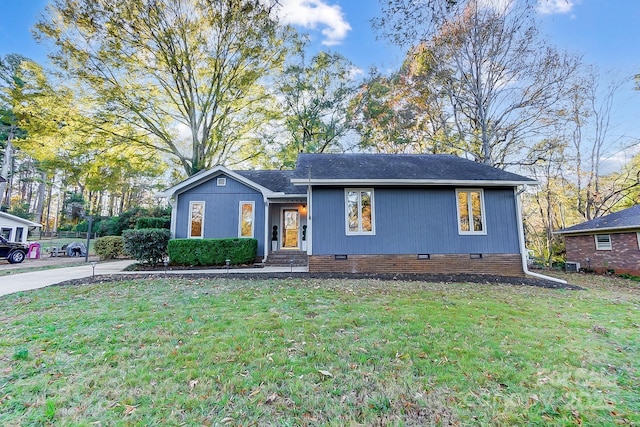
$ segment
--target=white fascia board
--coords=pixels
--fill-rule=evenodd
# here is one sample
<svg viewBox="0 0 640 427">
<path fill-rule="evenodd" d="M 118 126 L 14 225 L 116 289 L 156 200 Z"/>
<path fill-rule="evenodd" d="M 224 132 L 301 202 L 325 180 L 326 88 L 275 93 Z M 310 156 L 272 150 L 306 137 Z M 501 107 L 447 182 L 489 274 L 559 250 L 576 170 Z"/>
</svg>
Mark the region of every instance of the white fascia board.
<svg viewBox="0 0 640 427">
<path fill-rule="evenodd" d="M 307 198 L 307 194 L 289 194 L 280 192 L 278 193 L 271 193 L 268 197 L 268 198 L 273 199 L 283 198 L 300 199 L 305 199 Z"/>
<path fill-rule="evenodd" d="M 315 185 L 374 186 L 396 185 L 413 186 L 506 186 L 533 185 L 540 184 L 536 181 L 510 181 L 488 180 L 458 180 L 436 179 L 353 179 L 349 180 L 341 179 L 310 179 L 299 178 L 290 180 L 293 185 Z"/>
<path fill-rule="evenodd" d="M 31 227 L 42 227 L 42 224 L 36 223 L 32 221 L 22 218 L 16 216 L 5 212 L 0 212 L 0 218 L 4 218 L 7 220 Z"/>
<path fill-rule="evenodd" d="M 156 197 L 161 198 L 172 198 L 176 193 L 180 193 L 192 188 L 222 173 L 223 173 L 248 186 L 260 192 L 265 196 L 270 197 L 275 194 L 278 194 L 236 173 L 221 165 L 219 165 L 204 173 L 194 175 L 182 182 L 162 192 L 156 194 Z"/>
<path fill-rule="evenodd" d="M 609 234 L 616 231 L 625 232 L 640 231 L 640 225 L 634 225 L 632 226 L 620 227 L 616 227 L 596 228 L 579 230 L 571 231 L 555 231 L 551 234 L 562 235 L 581 235 L 604 234 Z"/>
</svg>

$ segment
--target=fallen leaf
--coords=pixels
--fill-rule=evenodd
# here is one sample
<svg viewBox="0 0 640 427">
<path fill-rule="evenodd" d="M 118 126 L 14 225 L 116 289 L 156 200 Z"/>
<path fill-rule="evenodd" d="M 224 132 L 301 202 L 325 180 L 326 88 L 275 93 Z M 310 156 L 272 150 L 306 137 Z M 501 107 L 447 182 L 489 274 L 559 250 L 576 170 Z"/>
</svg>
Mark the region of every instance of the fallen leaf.
<svg viewBox="0 0 640 427">
<path fill-rule="evenodd" d="M 276 393 L 272 393 L 274 394 L 269 395 L 265 401 L 265 404 L 269 404 L 274 403 L 278 396 Z"/>
<path fill-rule="evenodd" d="M 333 377 L 333 376 L 329 371 L 323 370 L 319 370 L 318 372 L 322 375 L 326 377 Z"/>
<path fill-rule="evenodd" d="M 190 380 L 188 384 L 189 384 L 189 388 L 192 389 L 196 386 L 198 385 L 199 381 L 197 380 Z"/>
<path fill-rule="evenodd" d="M 261 389 L 261 387 L 258 387 L 258 388 L 252 391 L 249 395 L 250 398 L 255 396 L 260 393 Z"/>
<path fill-rule="evenodd" d="M 125 404 L 125 409 L 123 413 L 125 416 L 129 415 L 135 411 L 137 407 L 138 406 L 126 405 Z"/>
</svg>

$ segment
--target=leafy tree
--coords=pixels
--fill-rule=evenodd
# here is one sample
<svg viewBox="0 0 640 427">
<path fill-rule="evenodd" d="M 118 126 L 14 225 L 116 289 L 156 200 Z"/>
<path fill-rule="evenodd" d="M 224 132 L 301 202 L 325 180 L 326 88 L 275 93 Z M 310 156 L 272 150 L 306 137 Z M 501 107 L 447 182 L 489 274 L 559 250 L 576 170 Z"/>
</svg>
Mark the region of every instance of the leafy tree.
<svg viewBox="0 0 640 427">
<path fill-rule="evenodd" d="M 28 59 L 20 55 L 12 54 L 0 59 L 0 131 L 2 136 L 3 146 L 3 158 L 2 165 L 0 169 L 0 176 L 5 179 L 0 183 L 0 204 L 3 201 L 14 153 L 14 139 L 25 133 L 18 125 L 19 120 L 14 111 L 17 96 L 24 85 L 24 81 L 21 75 L 21 64 Z M 11 198 L 9 193 L 6 198 L 9 204 Z"/>
<path fill-rule="evenodd" d="M 375 69 L 369 78 L 360 88 L 351 105 L 353 122 L 355 127 L 361 136 L 360 146 L 365 150 L 389 153 L 440 153 L 461 154 L 456 144 L 459 139 L 457 134 L 453 133 L 449 124 L 451 118 L 444 109 L 442 99 L 427 83 L 420 82 L 415 72 L 415 65 L 420 62 L 411 55 L 399 71 L 389 76 L 380 75 Z"/>
<path fill-rule="evenodd" d="M 265 76 L 273 75 L 281 66 L 287 51 L 286 40 L 291 34 L 279 25 L 272 12 L 276 0 L 123 0 L 116 2 L 108 0 L 55 0 L 48 8 L 49 14 L 36 25 L 39 36 L 53 40 L 59 50 L 51 57 L 55 63 L 80 82 L 103 108 L 95 115 L 97 127 L 107 133 L 117 133 L 117 139 L 150 147 L 170 157 L 189 175 L 219 163 L 250 157 L 255 146 L 256 129 L 267 115 L 262 106 L 267 95 L 264 89 Z M 116 131 L 110 127 L 117 123 Z M 130 132 L 121 132 L 120 127 Z"/>
<path fill-rule="evenodd" d="M 30 220 L 34 219 L 30 212 L 30 206 L 28 202 L 21 202 L 19 203 L 12 204 L 11 208 L 8 211 L 8 213 L 18 217 Z"/>
<path fill-rule="evenodd" d="M 71 223 L 76 224 L 84 218 L 85 212 L 85 200 L 81 193 L 69 193 L 66 197 L 63 202 L 62 211 L 66 220 Z"/>
<path fill-rule="evenodd" d="M 283 145 L 279 155 L 286 166 L 293 166 L 299 152 L 320 153 L 332 150 L 341 150 L 340 141 L 351 129 L 349 118 L 349 103 L 357 88 L 353 74 L 354 66 L 344 57 L 336 53 L 320 52 L 307 63 L 304 54 L 300 54 L 299 61 L 285 68 L 282 78 L 277 85 L 281 109 L 284 115 L 285 126 L 290 140 Z"/>
</svg>

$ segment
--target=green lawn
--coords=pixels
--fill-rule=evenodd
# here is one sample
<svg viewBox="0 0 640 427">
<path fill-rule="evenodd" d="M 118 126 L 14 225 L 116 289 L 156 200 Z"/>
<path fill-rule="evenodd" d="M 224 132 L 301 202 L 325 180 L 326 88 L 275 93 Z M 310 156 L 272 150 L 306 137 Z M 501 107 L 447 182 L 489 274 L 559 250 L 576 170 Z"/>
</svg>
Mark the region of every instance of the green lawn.
<svg viewBox="0 0 640 427">
<path fill-rule="evenodd" d="M 248 281 L 221 279 L 202 280 L 162 279 L 52 288 L 0 298 L 0 425 L 191 425 L 381 425 L 540 425 L 640 425 L 640 292 L 637 284 L 619 279 L 572 275 L 572 282 L 590 287 L 585 291 L 562 291 L 520 286 L 307 279 Z"/>
</svg>

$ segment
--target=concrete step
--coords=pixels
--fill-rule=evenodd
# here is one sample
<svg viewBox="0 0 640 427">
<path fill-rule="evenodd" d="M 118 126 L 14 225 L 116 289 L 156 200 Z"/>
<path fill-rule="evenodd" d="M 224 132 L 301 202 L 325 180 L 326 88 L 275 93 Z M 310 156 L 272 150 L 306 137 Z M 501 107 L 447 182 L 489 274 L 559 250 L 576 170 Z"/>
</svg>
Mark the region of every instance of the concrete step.
<svg viewBox="0 0 640 427">
<path fill-rule="evenodd" d="M 266 265 L 269 266 L 291 266 L 293 263 L 293 266 L 308 266 L 308 257 L 306 252 L 300 251 L 278 251 L 276 252 L 272 252 L 268 255 Z"/>
</svg>

